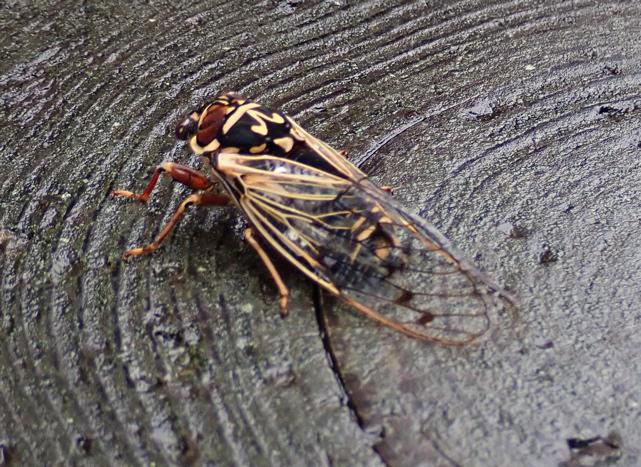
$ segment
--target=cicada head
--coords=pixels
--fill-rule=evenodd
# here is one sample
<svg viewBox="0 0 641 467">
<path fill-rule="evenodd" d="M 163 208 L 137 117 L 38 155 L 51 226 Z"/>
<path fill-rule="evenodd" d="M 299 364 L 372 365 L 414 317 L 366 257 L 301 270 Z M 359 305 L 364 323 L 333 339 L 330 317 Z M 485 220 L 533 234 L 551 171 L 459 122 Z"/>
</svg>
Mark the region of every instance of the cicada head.
<svg viewBox="0 0 641 467">
<path fill-rule="evenodd" d="M 197 154 L 203 154 L 217 152 L 221 147 L 221 142 L 224 124 L 230 114 L 246 101 L 236 94 L 231 92 L 222 95 L 217 98 L 212 103 L 208 104 L 197 111 L 193 112 L 176 126 L 175 134 L 178 139 L 188 141 L 192 150 Z"/>
<path fill-rule="evenodd" d="M 297 143 L 291 132 L 291 124 L 285 115 L 271 110 L 257 103 L 245 99 L 234 93 L 227 93 L 220 96 L 215 100 L 198 111 L 192 113 L 176 126 L 176 138 L 183 140 L 188 140 L 192 151 L 197 154 L 207 156 L 213 155 L 219 152 L 231 152 L 245 154 L 269 154 L 277 156 L 287 156 Z"/>
</svg>

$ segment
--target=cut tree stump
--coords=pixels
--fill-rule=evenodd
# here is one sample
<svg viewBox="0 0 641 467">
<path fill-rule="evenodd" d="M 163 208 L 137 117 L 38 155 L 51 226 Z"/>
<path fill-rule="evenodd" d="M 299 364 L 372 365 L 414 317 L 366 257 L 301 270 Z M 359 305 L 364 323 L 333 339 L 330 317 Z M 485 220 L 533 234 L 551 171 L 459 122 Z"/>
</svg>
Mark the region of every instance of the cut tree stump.
<svg viewBox="0 0 641 467">
<path fill-rule="evenodd" d="M 414 465 L 437 466 L 578 465 L 586 455 L 637 466 L 641 453 L 640 338 L 641 254 L 641 4 L 637 1 L 392 1 L 132 2 L 7 2 L 0 13 L 0 92 L 2 101 L 0 155 L 0 465 Z M 188 191 L 163 179 L 147 205 L 112 198 L 113 189 L 142 190 L 154 167 L 166 159 L 202 168 L 201 162 L 174 139 L 173 127 L 185 114 L 226 90 L 234 90 L 292 115 L 313 134 L 342 149 L 380 184 L 394 187 L 394 197 L 441 229 L 473 262 L 522 300 L 517 323 L 503 325 L 484 343 L 456 349 L 428 345 L 387 330 L 315 290 L 294 268 L 283 268 L 292 293 L 289 317 L 279 317 L 277 291 L 256 253 L 241 240 L 245 222 L 236 208 L 193 209 L 155 255 L 123 261 L 122 252 L 150 241 Z M 616 439 L 607 449 L 593 449 L 593 440 Z"/>
</svg>

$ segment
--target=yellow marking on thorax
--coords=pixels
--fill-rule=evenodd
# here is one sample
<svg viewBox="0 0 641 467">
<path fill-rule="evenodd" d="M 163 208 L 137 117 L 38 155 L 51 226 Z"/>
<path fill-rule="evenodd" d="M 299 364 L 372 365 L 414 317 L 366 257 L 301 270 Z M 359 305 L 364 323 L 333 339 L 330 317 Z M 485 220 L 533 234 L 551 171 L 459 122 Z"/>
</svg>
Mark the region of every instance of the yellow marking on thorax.
<svg viewBox="0 0 641 467">
<path fill-rule="evenodd" d="M 260 107 L 260 105 L 252 102 L 252 103 L 245 104 L 238 107 L 232 115 L 228 118 L 223 126 L 222 130 L 223 134 L 227 134 L 232 127 L 244 116 L 244 114 L 255 108 Z"/>
<path fill-rule="evenodd" d="M 220 147 L 220 143 L 217 139 L 213 139 L 208 145 L 203 148 L 204 152 L 212 152 L 216 150 Z"/>
<path fill-rule="evenodd" d="M 273 141 L 274 143 L 275 144 L 282 148 L 285 153 L 289 153 L 293 147 L 294 143 L 293 139 L 290 137 L 281 137 L 283 138 L 278 138 Z"/>
<path fill-rule="evenodd" d="M 219 140 L 215 139 L 206 146 L 204 147 L 200 146 L 197 140 L 197 135 L 195 135 L 189 140 L 189 145 L 193 153 L 197 155 L 202 155 L 203 153 L 216 151 L 220 146 Z"/>
<path fill-rule="evenodd" d="M 259 154 L 264 152 L 267 147 L 268 146 L 264 143 L 258 146 L 254 146 L 249 149 L 249 152 L 253 154 Z"/>
<path fill-rule="evenodd" d="M 197 143 L 197 136 L 195 135 L 190 138 L 189 145 L 193 153 L 197 155 L 202 155 L 204 152 L 203 148 Z"/>
<path fill-rule="evenodd" d="M 280 114 L 274 113 L 270 116 L 267 115 L 259 111 L 251 109 L 247 109 L 247 113 L 252 117 L 258 122 L 256 125 L 252 125 L 250 129 L 254 132 L 265 137 L 268 133 L 268 129 L 265 121 L 269 121 L 277 124 L 281 124 L 286 123 L 284 119 Z"/>
</svg>

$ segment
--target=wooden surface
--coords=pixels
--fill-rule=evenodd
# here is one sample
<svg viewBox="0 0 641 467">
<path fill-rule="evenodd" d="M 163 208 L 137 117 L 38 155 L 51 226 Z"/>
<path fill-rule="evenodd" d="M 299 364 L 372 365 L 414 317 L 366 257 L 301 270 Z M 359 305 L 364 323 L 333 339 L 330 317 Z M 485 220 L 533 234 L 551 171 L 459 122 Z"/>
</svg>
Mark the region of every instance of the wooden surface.
<svg viewBox="0 0 641 467">
<path fill-rule="evenodd" d="M 570 450 L 568 439 L 586 440 L 615 431 L 620 440 L 598 457 L 636 466 L 641 456 L 640 344 L 641 239 L 641 5 L 636 1 L 422 1 L 104 2 L 51 1 L 30 3 L 10 0 L 0 11 L 0 90 L 2 102 L 0 161 L 0 465 L 466 465 L 580 465 L 592 444 Z M 171 159 L 199 167 L 200 162 L 174 141 L 173 128 L 179 117 L 224 90 L 235 90 L 290 113 L 314 134 L 343 149 L 381 184 L 395 186 L 395 196 L 444 231 L 478 265 L 521 298 L 520 322 L 481 345 L 460 349 L 436 347 L 404 338 L 321 296 L 292 269 L 285 275 L 293 293 L 290 317 L 279 319 L 276 290 L 255 253 L 242 240 L 243 219 L 233 208 L 192 211 L 157 255 L 124 263 L 121 252 L 151 239 L 187 191 L 164 180 L 147 207 L 111 198 L 111 189 L 142 189 L 156 163 Z"/>
</svg>

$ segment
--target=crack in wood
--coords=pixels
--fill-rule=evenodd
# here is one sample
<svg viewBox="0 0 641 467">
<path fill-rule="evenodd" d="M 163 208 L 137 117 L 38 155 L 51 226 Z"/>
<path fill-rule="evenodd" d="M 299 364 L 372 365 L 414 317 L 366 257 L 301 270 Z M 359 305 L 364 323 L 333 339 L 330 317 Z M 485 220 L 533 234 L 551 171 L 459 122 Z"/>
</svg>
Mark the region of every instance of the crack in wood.
<svg viewBox="0 0 641 467">
<path fill-rule="evenodd" d="M 360 413 L 352 397 L 351 396 L 344 377 L 339 367 L 338 360 L 335 352 L 330 340 L 328 327 L 325 318 L 326 314 L 323 308 L 322 291 L 318 286 L 315 286 L 313 300 L 315 313 L 324 350 L 327 357 L 330 369 L 334 375 L 341 393 L 344 394 L 345 401 L 344 404 L 348 409 L 354 418 L 359 428 L 365 433 L 370 435 L 366 428 L 366 423 L 365 419 Z M 377 447 L 376 443 L 372 443 L 371 447 L 376 456 L 380 459 L 381 463 L 386 466 L 390 465 L 383 455 Z M 379 435 L 381 441 L 384 437 L 384 432 Z"/>
</svg>

